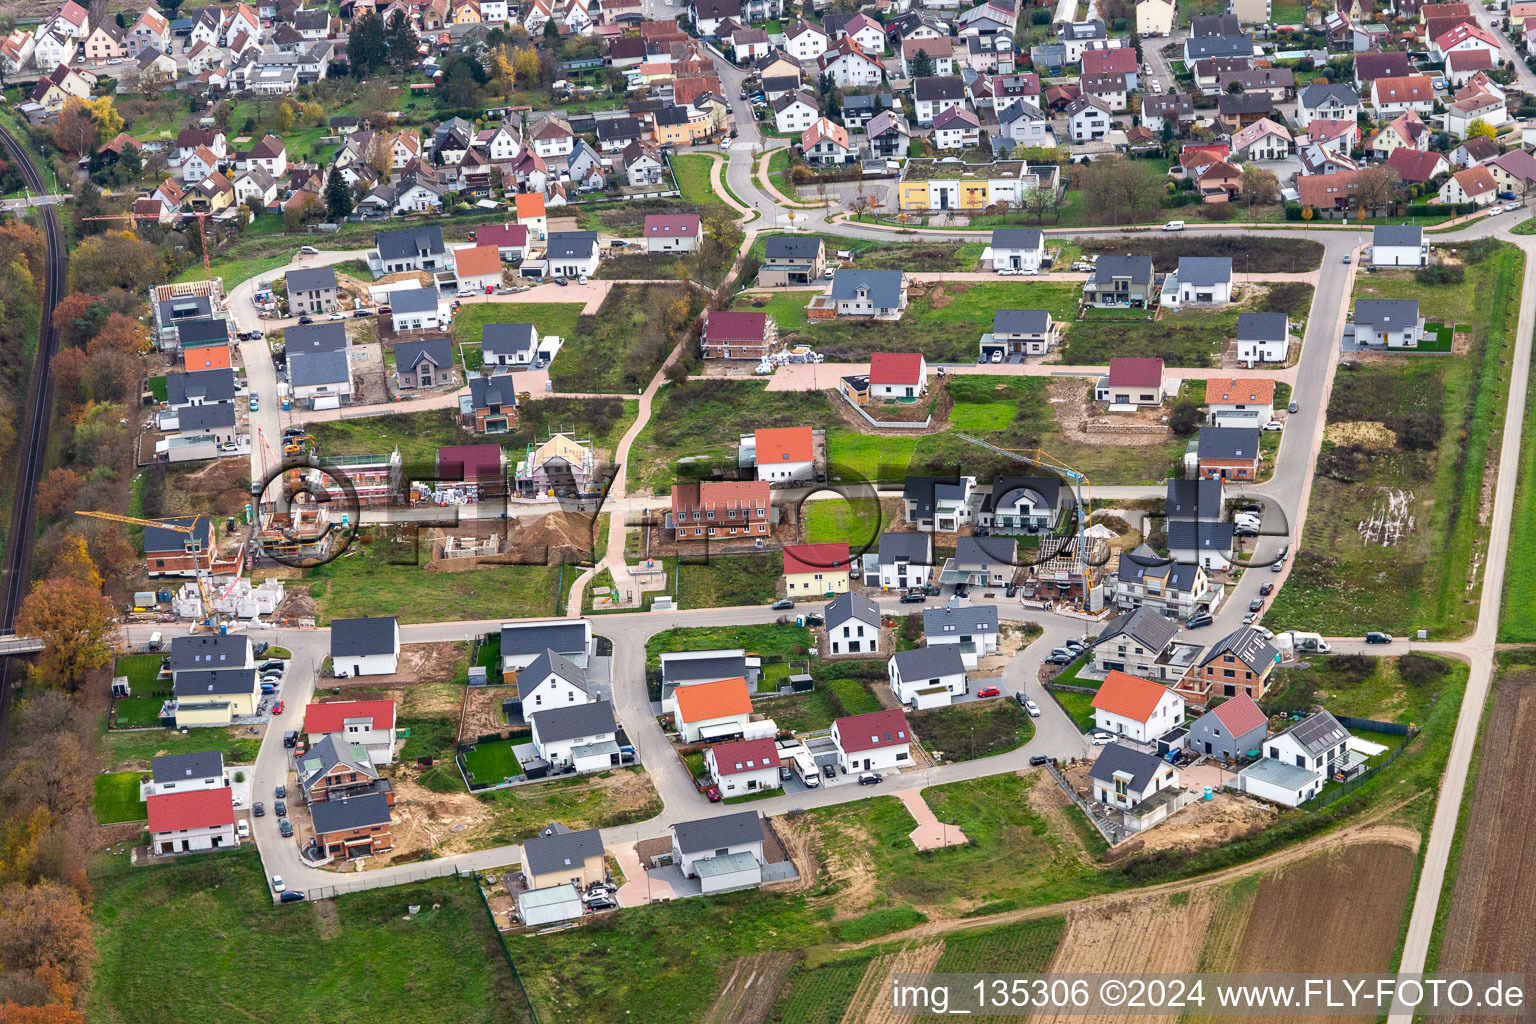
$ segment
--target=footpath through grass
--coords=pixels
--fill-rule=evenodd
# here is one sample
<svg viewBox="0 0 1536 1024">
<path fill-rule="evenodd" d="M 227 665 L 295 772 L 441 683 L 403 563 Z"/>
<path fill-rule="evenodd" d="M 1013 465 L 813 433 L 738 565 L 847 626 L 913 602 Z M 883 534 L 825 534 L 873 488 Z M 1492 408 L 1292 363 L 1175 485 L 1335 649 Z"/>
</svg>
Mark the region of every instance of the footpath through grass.
<svg viewBox="0 0 1536 1024">
<path fill-rule="evenodd" d="M 1491 456 L 1497 453 L 1503 419 L 1525 256 L 1511 245 L 1498 245 L 1457 284 L 1424 285 L 1405 272 L 1382 272 L 1361 282 L 1356 296 L 1418 297 L 1422 315 L 1456 324 L 1471 337 L 1465 356 L 1412 355 L 1376 356 L 1338 371 L 1329 403 L 1326 429 L 1316 468 L 1305 533 L 1289 580 L 1275 599 L 1270 618 L 1284 627 L 1344 636 L 1375 628 L 1399 635 L 1424 627 L 1435 640 L 1465 636 L 1473 627 L 1481 591 L 1487 534 L 1479 519 L 1492 497 Z"/>
<path fill-rule="evenodd" d="M 98 1024 L 159 1024 L 171 1018 L 183 1024 L 222 1024 L 233 1016 L 248 1022 L 339 1024 L 370 1018 L 413 1024 L 522 1022 L 530 1018 L 471 881 L 449 878 L 349 895 L 321 902 L 274 906 L 254 847 L 235 852 L 197 855 L 150 868 L 133 868 L 126 857 L 96 857 L 91 864 L 98 961 L 94 984 L 85 1000 L 86 1018 Z M 406 909 L 414 904 L 423 909 L 412 917 Z"/>
</svg>

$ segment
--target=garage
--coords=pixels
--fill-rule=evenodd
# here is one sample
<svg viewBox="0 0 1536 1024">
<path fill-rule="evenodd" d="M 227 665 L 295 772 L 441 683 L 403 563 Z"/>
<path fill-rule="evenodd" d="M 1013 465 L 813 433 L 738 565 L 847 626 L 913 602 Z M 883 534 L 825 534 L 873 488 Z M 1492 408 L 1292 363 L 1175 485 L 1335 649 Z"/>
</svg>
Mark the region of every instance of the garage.
<svg viewBox="0 0 1536 1024">
<path fill-rule="evenodd" d="M 565 883 L 560 885 L 520 892 L 517 897 L 519 915 L 525 925 L 533 927 L 557 923 L 582 917 L 584 909 L 579 892 L 573 883 Z"/>
<path fill-rule="evenodd" d="M 699 860 L 695 862 L 694 869 L 699 879 L 702 893 L 707 894 L 759 886 L 762 880 L 762 867 L 751 853 L 743 852 Z"/>
</svg>

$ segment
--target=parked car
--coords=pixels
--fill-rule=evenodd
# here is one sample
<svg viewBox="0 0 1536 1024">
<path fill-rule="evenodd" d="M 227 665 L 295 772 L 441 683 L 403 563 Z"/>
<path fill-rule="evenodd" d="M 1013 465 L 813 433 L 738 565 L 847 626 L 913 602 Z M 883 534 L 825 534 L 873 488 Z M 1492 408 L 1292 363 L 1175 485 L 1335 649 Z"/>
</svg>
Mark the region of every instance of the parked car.
<svg viewBox="0 0 1536 1024">
<path fill-rule="evenodd" d="M 883 774 L 876 772 L 867 772 L 859 774 L 858 781 L 859 785 L 875 785 L 880 783 L 883 779 Z"/>
<path fill-rule="evenodd" d="M 306 899 L 306 894 L 298 891 L 287 891 L 280 894 L 279 899 L 281 903 L 292 903 L 302 901 Z"/>
<path fill-rule="evenodd" d="M 1364 639 L 1367 644 L 1390 644 L 1393 638 L 1387 633 L 1376 631 L 1371 631 L 1366 633 Z"/>
<path fill-rule="evenodd" d="M 283 742 L 284 748 L 295 748 L 297 745 L 298 734 L 296 730 L 288 730 L 284 732 Z"/>
<path fill-rule="evenodd" d="M 1046 659 L 1046 664 L 1059 665 L 1063 666 L 1071 663 L 1074 658 L 1069 655 L 1063 655 L 1053 654 Z"/>
<path fill-rule="evenodd" d="M 1342 262 L 1347 265 L 1352 263 L 1352 258 L 1351 254 L 1346 253 L 1342 258 Z"/>
<path fill-rule="evenodd" d="M 601 896 L 587 901 L 587 910 L 592 912 L 615 909 L 619 906 L 616 901 L 606 896 Z"/>
<path fill-rule="evenodd" d="M 793 773 L 789 767 L 781 764 L 779 771 L 779 776 L 782 781 L 787 781 L 793 777 Z"/>
<path fill-rule="evenodd" d="M 294 835 L 294 830 L 292 825 L 288 818 L 284 817 L 279 820 L 278 824 L 280 835 L 284 838 L 290 838 Z"/>
<path fill-rule="evenodd" d="M 327 314 L 327 320 L 333 321 L 337 321 L 346 319 L 346 313 L 341 310 L 336 310 Z"/>
<path fill-rule="evenodd" d="M 286 785 L 278 785 L 275 789 L 275 797 L 278 799 L 286 799 Z"/>
<path fill-rule="evenodd" d="M 554 283 L 559 286 L 564 287 L 568 285 L 568 280 L 564 277 L 557 277 L 554 279 Z"/>
<path fill-rule="evenodd" d="M 1257 619 L 1257 613 L 1250 612 L 1245 615 L 1242 621 L 1244 625 L 1252 625 Z"/>
<path fill-rule="evenodd" d="M 711 803 L 718 802 L 722 799 L 718 786 L 710 785 L 704 791 L 706 796 Z"/>
<path fill-rule="evenodd" d="M 919 591 L 910 591 L 901 595 L 900 603 L 924 603 L 927 599 L 927 595 Z"/>
<path fill-rule="evenodd" d="M 299 325 L 308 325 L 314 323 L 313 317 L 307 316 L 300 316 L 297 321 Z"/>
<path fill-rule="evenodd" d="M 262 802 L 258 801 L 253 806 L 253 812 L 254 816 L 259 817 L 265 816 L 265 808 Z"/>
<path fill-rule="evenodd" d="M 794 608 L 794 602 L 787 598 L 777 600 L 770 605 L 771 610 L 789 610 Z"/>
<path fill-rule="evenodd" d="M 1045 765 L 1049 763 L 1051 759 L 1045 755 L 1032 755 L 1029 759 L 1030 766 L 1037 767 Z"/>
<path fill-rule="evenodd" d="M 821 615 L 813 614 L 809 614 L 804 617 L 806 626 L 811 627 L 818 627 L 824 625 L 824 619 Z"/>
<path fill-rule="evenodd" d="M 1262 597 L 1250 600 L 1249 610 L 1252 612 L 1257 612 L 1261 610 L 1264 603 Z"/>
<path fill-rule="evenodd" d="M 1096 732 L 1091 735 L 1090 739 L 1091 745 L 1103 746 L 1108 744 L 1113 741 L 1113 736 L 1106 732 Z"/>
<path fill-rule="evenodd" d="M 1294 414 L 1299 411 L 1299 406 L 1297 402 L 1293 400 L 1288 404 L 1288 413 Z"/>
<path fill-rule="evenodd" d="M 279 699 L 273 707 L 272 711 L 272 715 L 277 716 L 283 714 L 285 707 L 285 702 Z"/>
<path fill-rule="evenodd" d="M 272 890 L 277 893 L 285 892 L 286 886 L 281 875 L 273 875 L 271 879 Z"/>
<path fill-rule="evenodd" d="M 1269 596 L 1274 590 L 1274 583 L 1266 583 L 1260 586 L 1260 592 L 1261 596 Z"/>
<path fill-rule="evenodd" d="M 248 403 L 248 408 L 250 412 L 257 412 L 259 408 L 259 400 L 257 395 L 250 395 Z"/>
<path fill-rule="evenodd" d="M 317 255 L 319 251 L 316 247 L 306 245 L 300 247 L 299 251 L 301 255 Z"/>
<path fill-rule="evenodd" d="M 978 698 L 991 698 L 1000 696 L 1001 691 L 997 686 L 989 686 L 978 690 L 977 694 Z"/>
<path fill-rule="evenodd" d="M 285 800 L 277 800 L 274 804 L 274 813 L 281 818 L 285 818 L 287 813 L 286 803 Z"/>
<path fill-rule="evenodd" d="M 370 310 L 359 308 L 354 311 L 353 316 L 355 318 L 363 318 L 371 315 Z"/>
<path fill-rule="evenodd" d="M 286 667 L 286 663 L 283 659 L 272 658 L 262 662 L 259 666 L 260 671 L 265 672 L 275 669 L 281 670 Z"/>
<path fill-rule="evenodd" d="M 250 825 L 248 819 L 241 819 L 236 824 L 236 829 L 237 837 L 242 839 L 250 837 Z"/>
<path fill-rule="evenodd" d="M 1039 706 L 1033 700 L 1023 700 L 1023 706 L 1029 716 L 1033 718 L 1039 718 L 1041 713 Z"/>
<path fill-rule="evenodd" d="M 1283 422 L 1276 420 L 1269 420 L 1261 429 L 1267 432 L 1277 432 L 1283 430 Z"/>
</svg>

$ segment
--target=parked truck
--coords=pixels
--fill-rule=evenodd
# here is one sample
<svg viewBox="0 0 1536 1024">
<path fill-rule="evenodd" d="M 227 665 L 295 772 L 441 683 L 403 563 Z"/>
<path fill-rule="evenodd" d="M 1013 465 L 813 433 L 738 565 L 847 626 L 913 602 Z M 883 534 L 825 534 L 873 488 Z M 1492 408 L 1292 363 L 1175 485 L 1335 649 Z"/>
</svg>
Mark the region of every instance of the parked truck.
<svg viewBox="0 0 1536 1024">
<path fill-rule="evenodd" d="M 1287 631 L 1276 635 L 1273 642 L 1276 647 L 1287 660 L 1301 654 L 1327 654 L 1331 652 L 1331 647 L 1317 632 Z"/>
</svg>

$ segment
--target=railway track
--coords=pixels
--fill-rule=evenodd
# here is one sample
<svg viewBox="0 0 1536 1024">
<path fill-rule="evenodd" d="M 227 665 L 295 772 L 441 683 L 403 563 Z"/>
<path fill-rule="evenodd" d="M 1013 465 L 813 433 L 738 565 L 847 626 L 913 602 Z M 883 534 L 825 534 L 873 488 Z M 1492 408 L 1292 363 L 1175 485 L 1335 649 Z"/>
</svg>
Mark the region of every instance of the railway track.
<svg viewBox="0 0 1536 1024">
<path fill-rule="evenodd" d="M 35 495 L 47 448 L 52 402 L 51 361 L 57 347 L 57 335 L 51 323 L 52 311 L 61 297 L 67 260 L 63 236 L 54 206 L 50 204 L 37 207 L 47 249 L 45 284 L 40 323 L 40 338 L 19 436 L 21 445 L 9 536 L 0 570 L 0 631 L 10 632 L 28 588 L 35 530 Z M 0 126 L 0 143 L 22 174 L 28 187 L 37 195 L 47 195 L 43 180 L 20 143 L 5 129 Z M 12 681 L 21 670 L 14 657 L 0 658 L 0 754 L 4 750 L 9 734 Z"/>
</svg>

